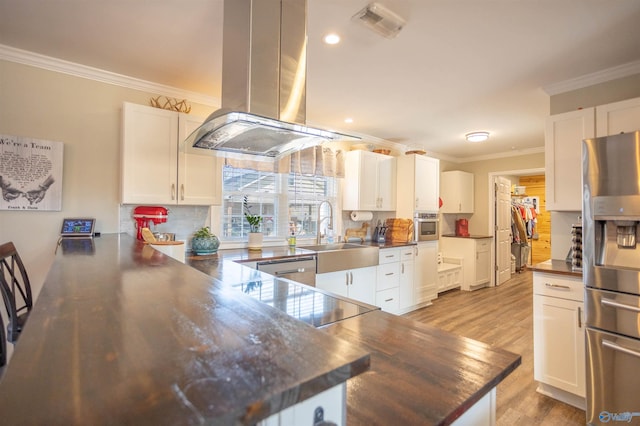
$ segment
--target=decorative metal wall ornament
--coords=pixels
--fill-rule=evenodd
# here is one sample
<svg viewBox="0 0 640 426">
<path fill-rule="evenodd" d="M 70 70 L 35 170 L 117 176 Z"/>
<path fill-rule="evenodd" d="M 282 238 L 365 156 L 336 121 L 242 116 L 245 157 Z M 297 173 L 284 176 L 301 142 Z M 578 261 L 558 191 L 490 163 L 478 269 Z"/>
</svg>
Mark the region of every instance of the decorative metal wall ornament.
<svg viewBox="0 0 640 426">
<path fill-rule="evenodd" d="M 168 110 L 175 111 L 188 114 L 191 110 L 191 106 L 187 102 L 185 99 L 181 100 L 178 100 L 174 98 L 170 98 L 165 96 L 159 96 L 150 99 L 150 105 L 157 108 Z"/>
</svg>

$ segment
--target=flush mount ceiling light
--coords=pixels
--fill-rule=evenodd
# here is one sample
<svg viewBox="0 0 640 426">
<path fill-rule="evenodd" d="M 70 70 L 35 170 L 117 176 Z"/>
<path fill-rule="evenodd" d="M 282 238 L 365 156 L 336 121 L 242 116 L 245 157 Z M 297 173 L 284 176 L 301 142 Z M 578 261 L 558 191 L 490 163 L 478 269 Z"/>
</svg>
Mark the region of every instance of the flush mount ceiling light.
<svg viewBox="0 0 640 426">
<path fill-rule="evenodd" d="M 341 40 L 339 35 L 335 33 L 329 33 L 324 36 L 323 40 L 326 44 L 333 45 L 338 44 Z"/>
<path fill-rule="evenodd" d="M 472 132 L 465 135 L 466 139 L 470 142 L 481 142 L 486 141 L 489 137 L 489 132 Z"/>
<path fill-rule="evenodd" d="M 362 23 L 370 29 L 383 36 L 390 39 L 396 37 L 405 24 L 406 22 L 403 18 L 393 12 L 380 4 L 375 2 L 367 5 L 353 16 L 352 20 Z"/>
</svg>

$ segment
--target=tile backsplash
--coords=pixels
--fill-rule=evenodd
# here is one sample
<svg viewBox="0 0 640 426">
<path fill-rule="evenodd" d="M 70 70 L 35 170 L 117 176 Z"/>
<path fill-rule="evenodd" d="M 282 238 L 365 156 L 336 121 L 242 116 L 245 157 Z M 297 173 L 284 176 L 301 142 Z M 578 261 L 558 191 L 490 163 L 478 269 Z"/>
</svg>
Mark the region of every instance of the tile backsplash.
<svg viewBox="0 0 640 426">
<path fill-rule="evenodd" d="M 158 225 L 151 224 L 150 228 L 152 232 L 162 232 L 175 233 L 176 240 L 188 241 L 196 230 L 204 226 L 210 226 L 210 206 L 162 206 L 168 209 L 168 217 L 166 222 Z M 119 229 L 121 233 L 126 233 L 135 237 L 137 232 L 135 220 L 133 218 L 133 210 L 138 205 L 120 205 L 120 220 Z"/>
</svg>

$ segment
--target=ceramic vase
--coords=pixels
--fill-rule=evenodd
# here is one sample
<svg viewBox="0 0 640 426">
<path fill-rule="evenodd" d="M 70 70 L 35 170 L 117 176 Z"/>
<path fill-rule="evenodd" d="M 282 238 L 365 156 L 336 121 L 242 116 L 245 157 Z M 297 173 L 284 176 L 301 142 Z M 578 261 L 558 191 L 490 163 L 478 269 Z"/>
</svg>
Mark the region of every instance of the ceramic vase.
<svg viewBox="0 0 640 426">
<path fill-rule="evenodd" d="M 220 242 L 217 236 L 212 236 L 210 237 L 194 237 L 191 242 L 191 246 L 192 252 L 197 255 L 201 255 L 212 254 L 217 253 L 218 247 L 219 249 Z"/>
<path fill-rule="evenodd" d="M 261 250 L 263 241 L 263 234 L 260 232 L 250 232 L 248 235 L 248 249 L 251 250 Z"/>
</svg>

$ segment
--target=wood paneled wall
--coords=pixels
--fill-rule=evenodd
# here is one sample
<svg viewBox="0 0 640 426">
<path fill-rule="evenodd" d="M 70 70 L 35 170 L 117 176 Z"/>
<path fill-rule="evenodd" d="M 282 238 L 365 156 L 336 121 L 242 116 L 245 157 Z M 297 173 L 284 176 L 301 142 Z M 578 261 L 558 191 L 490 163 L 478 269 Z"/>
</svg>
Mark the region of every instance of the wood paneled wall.
<svg viewBox="0 0 640 426">
<path fill-rule="evenodd" d="M 526 187 L 526 195 L 530 197 L 539 197 L 540 203 L 539 208 L 540 212 L 537 217 L 537 232 L 538 238 L 531 240 L 531 262 L 533 265 L 551 258 L 550 218 L 550 214 L 546 209 L 545 184 L 545 175 L 537 175 L 533 176 L 520 176 L 518 185 Z"/>
</svg>

